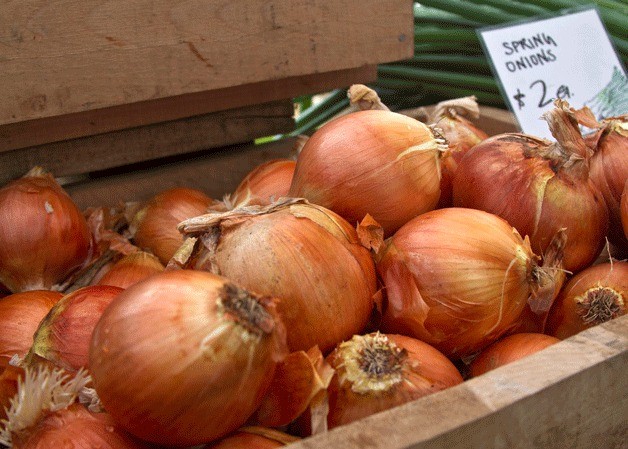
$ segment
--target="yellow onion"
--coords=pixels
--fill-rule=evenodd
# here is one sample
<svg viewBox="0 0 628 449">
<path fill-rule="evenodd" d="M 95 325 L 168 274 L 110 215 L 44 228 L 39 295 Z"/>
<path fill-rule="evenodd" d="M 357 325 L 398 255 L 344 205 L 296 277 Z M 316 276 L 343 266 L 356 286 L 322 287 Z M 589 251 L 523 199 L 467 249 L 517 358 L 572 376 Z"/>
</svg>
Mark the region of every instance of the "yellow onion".
<svg viewBox="0 0 628 449">
<path fill-rule="evenodd" d="M 164 267 L 156 256 L 143 251 L 137 251 L 123 257 L 109 268 L 103 276 L 97 282 L 98 285 L 107 285 L 119 287 L 124 289 L 144 279 L 149 276 L 163 271 Z"/>
<path fill-rule="evenodd" d="M 91 344 L 89 365 L 95 389 L 104 407 L 122 427 L 142 439 L 165 445 L 190 445 L 207 443 L 238 429 L 255 412 L 271 382 L 276 364 L 285 356 L 285 330 L 275 311 L 275 299 L 252 294 L 225 278 L 201 271 L 173 270 L 154 275 L 128 288 L 109 305 L 95 328 Z"/>
<path fill-rule="evenodd" d="M 204 447 L 204 449 L 273 449 L 280 448 L 301 439 L 274 429 L 255 426 L 248 426 L 240 429 L 236 432 L 222 439 Z"/>
<path fill-rule="evenodd" d="M 34 335 L 34 342 L 27 358 L 29 360 L 42 358 L 55 365 L 70 371 L 77 371 L 81 368 L 87 368 L 89 345 L 93 331 L 104 310 L 123 289 L 115 286 L 86 286 L 66 295 L 57 302 L 41 322 Z"/>
<path fill-rule="evenodd" d="M 547 333 L 561 339 L 569 337 L 581 331 L 620 316 L 626 314 L 628 294 L 628 262 L 622 261 L 612 261 L 592 266 L 576 274 L 566 283 L 551 310 L 548 318 L 546 332 Z"/>
<path fill-rule="evenodd" d="M 267 205 L 282 197 L 287 196 L 292 180 L 296 164 L 296 161 L 291 159 L 275 159 L 266 162 L 256 167 L 243 179 L 235 190 L 228 198 L 228 202 L 231 208 L 247 205 Z"/>
<path fill-rule="evenodd" d="M 440 154 L 446 147 L 445 142 L 436 137 L 428 126 L 407 116 L 384 110 L 366 110 L 352 113 L 330 121 L 315 132 L 306 143 L 298 156 L 292 184 L 288 196 L 301 197 L 334 211 L 355 226 L 368 213 L 381 224 L 387 235 L 391 234 L 408 220 L 421 213 L 433 209 L 437 204 L 440 193 Z"/>
<path fill-rule="evenodd" d="M 177 249 L 181 246 L 183 238 L 177 229 L 177 225 L 184 220 L 207 212 L 209 207 L 217 203 L 199 190 L 185 187 L 178 187 L 166 190 L 154 196 L 134 217 L 130 227 L 136 245 L 155 254 L 163 264 L 167 264 Z"/>
<path fill-rule="evenodd" d="M 20 293 L 16 293 L 0 299 L 0 372 L 7 366 L 11 358 L 16 354 L 21 358 L 27 354 L 33 343 L 33 335 L 38 328 L 40 323 L 50 310 L 62 297 L 61 293 L 43 290 L 36 290 Z"/>
<path fill-rule="evenodd" d="M 520 333 L 505 337 L 494 343 L 482 351 L 478 357 L 474 359 L 470 366 L 470 373 L 472 377 L 475 377 L 502 366 L 520 359 L 537 352 L 560 341 L 559 339 L 551 336 L 539 333 Z"/>
<path fill-rule="evenodd" d="M 470 356 L 496 340 L 516 325 L 527 303 L 539 315 L 550 309 L 556 287 L 556 267 L 560 266 L 560 260 L 545 261 L 547 267 L 541 267 L 526 238 L 522 239 L 518 232 L 503 219 L 483 211 L 460 208 L 445 208 L 423 214 L 410 221 L 388 240 L 379 257 L 377 268 L 385 287 L 387 306 L 384 312 L 382 331 L 412 336 L 431 344 L 451 358 Z M 565 244 L 560 233 L 553 243 L 558 246 Z"/>
<path fill-rule="evenodd" d="M 48 290 L 60 283 L 88 259 L 91 245 L 91 235 L 85 219 L 73 201 L 51 175 L 36 167 L 23 177 L 9 183 L 0 189 L 0 278 L 0 282 L 14 293 L 31 290 Z"/>
<path fill-rule="evenodd" d="M 557 231 L 565 227 L 567 236 L 564 259 L 564 268 L 571 271 L 581 270 L 593 262 L 603 247 L 608 226 L 608 213 L 602 196 L 589 177 L 589 157 L 591 152 L 585 144 L 578 127 L 574 112 L 565 101 L 557 100 L 553 109 L 544 115 L 557 142 L 553 143 L 547 140 L 523 134 L 511 133 L 494 136 L 475 146 L 460 161 L 453 184 L 453 199 L 456 206 L 485 210 L 504 218 L 523 235 L 529 236 L 534 253 L 544 254 Z"/>
<path fill-rule="evenodd" d="M 317 345 L 324 354 L 338 343 L 363 330 L 369 321 L 373 307 L 373 296 L 377 290 L 375 268 L 370 252 L 359 243 L 355 229 L 334 212 L 301 199 L 285 199 L 270 206 L 237 209 L 224 214 L 210 214 L 187 220 L 180 225 L 183 233 L 198 237 L 191 255 L 184 265 L 190 268 L 207 270 L 224 276 L 255 292 L 280 298 L 278 309 L 288 330 L 287 340 L 290 351 L 307 350 Z"/>
</svg>

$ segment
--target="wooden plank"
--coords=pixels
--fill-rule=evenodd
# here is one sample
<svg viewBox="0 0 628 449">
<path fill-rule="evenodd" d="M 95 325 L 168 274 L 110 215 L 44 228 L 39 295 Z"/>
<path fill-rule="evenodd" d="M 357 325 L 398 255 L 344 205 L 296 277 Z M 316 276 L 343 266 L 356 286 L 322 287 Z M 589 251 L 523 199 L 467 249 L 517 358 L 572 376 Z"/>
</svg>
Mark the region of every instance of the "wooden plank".
<svg viewBox="0 0 628 449">
<path fill-rule="evenodd" d="M 39 145 L 156 123 L 190 117 L 218 111 L 291 98 L 302 94 L 315 93 L 350 85 L 354 83 L 366 83 L 375 80 L 377 75 L 376 66 L 369 65 L 356 68 L 287 78 L 182 95 L 88 111 L 0 125 L 0 152 Z"/>
<path fill-rule="evenodd" d="M 352 68 L 408 58 L 413 54 L 413 16 L 411 0 L 300 0 L 288 1 L 266 0 L 141 0 L 130 2 L 106 0 L 4 0 L 0 5 L 0 125 L 90 110 L 265 81 Z"/>
<path fill-rule="evenodd" d="M 0 184 L 22 175 L 35 165 L 41 165 L 56 176 L 68 176 L 102 170 L 170 156 L 174 156 L 189 153 L 251 141 L 256 138 L 287 132 L 294 128 L 293 105 L 289 99 L 284 101 L 220 112 L 174 121 L 65 141 L 7 152 L 0 152 Z"/>
</svg>

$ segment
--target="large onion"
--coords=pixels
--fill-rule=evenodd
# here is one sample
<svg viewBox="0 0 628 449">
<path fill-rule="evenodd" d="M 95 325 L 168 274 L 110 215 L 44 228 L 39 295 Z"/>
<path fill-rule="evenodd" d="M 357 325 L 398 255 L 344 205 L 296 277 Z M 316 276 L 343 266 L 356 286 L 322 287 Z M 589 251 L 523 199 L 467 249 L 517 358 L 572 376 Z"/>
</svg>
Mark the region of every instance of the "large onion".
<svg viewBox="0 0 628 449">
<path fill-rule="evenodd" d="M 524 134 L 509 133 L 492 137 L 472 148 L 460 161 L 453 184 L 454 205 L 488 211 L 505 219 L 523 235 L 529 236 L 533 251 L 538 254 L 544 254 L 557 231 L 566 227 L 567 241 L 565 248 L 564 265 L 567 270 L 576 271 L 590 265 L 601 251 L 608 228 L 608 213 L 602 196 L 589 177 L 588 161 L 590 153 L 580 133 L 573 111 L 565 102 L 557 100 L 555 108 L 544 115 L 557 142 L 555 143 Z"/>
<path fill-rule="evenodd" d="M 288 330 L 287 340 L 290 351 L 307 350 L 317 345 L 324 354 L 342 341 L 363 330 L 368 323 L 374 305 L 372 297 L 376 291 L 376 276 L 373 262 L 369 253 L 359 242 L 355 230 L 341 217 L 329 210 L 297 199 L 285 199 L 270 206 L 239 209 L 223 214 L 210 214 L 185 221 L 180 225 L 183 232 L 198 237 L 190 258 L 185 263 L 185 267 L 208 270 L 223 275 L 252 291 L 280 298 L 278 309 Z"/>
<path fill-rule="evenodd" d="M 377 267 L 385 286 L 388 303 L 384 313 L 382 331 L 412 336 L 431 344 L 451 358 L 471 355 L 494 341 L 515 326 L 528 302 L 536 313 L 544 313 L 549 309 L 554 294 L 556 269 L 545 269 L 539 265 L 527 239 L 523 239 L 505 220 L 487 212 L 460 208 L 445 208 L 423 214 L 407 223 L 389 240 L 381 254 Z M 551 265 L 557 265 L 559 261 L 552 261 Z M 563 244 L 557 238 L 555 244 Z"/>
<path fill-rule="evenodd" d="M 299 154 L 289 196 L 302 197 L 334 211 L 355 225 L 368 213 L 381 224 L 388 236 L 411 218 L 436 206 L 440 193 L 440 154 L 446 147 L 443 141 L 436 138 L 428 126 L 407 116 L 384 110 L 367 110 L 352 113 L 333 120 L 323 126 L 312 135 Z"/>
<path fill-rule="evenodd" d="M 30 290 L 49 290 L 55 285 L 61 282 L 84 263 L 89 256 L 91 244 L 91 235 L 85 219 L 76 205 L 52 176 L 39 168 L 35 168 L 23 177 L 9 183 L 0 189 L 0 271 L 0 284 L 4 284 L 11 292 L 20 292 Z"/>
<path fill-rule="evenodd" d="M 121 426 L 142 439 L 166 445 L 191 445 L 209 442 L 237 429 L 248 419 L 259 405 L 271 381 L 276 364 L 285 355 L 285 330 L 275 311 L 274 299 L 249 293 L 224 278 L 203 271 L 177 270 L 157 274 L 128 288 L 109 305 L 95 329 L 91 344 L 89 364 L 95 388 L 105 408 Z"/>
</svg>

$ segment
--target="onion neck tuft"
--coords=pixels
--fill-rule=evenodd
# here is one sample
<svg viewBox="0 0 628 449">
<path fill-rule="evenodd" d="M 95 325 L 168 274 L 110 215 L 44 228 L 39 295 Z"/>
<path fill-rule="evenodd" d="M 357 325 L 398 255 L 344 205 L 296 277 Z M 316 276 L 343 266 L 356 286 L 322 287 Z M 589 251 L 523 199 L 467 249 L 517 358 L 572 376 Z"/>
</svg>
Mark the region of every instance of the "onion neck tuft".
<svg viewBox="0 0 628 449">
<path fill-rule="evenodd" d="M 256 297 L 247 291 L 231 283 L 226 283 L 220 293 L 220 305 L 224 308 L 224 312 L 234 317 L 236 321 L 250 332 L 257 335 L 270 334 L 273 330 L 275 326 L 274 319 L 261 303 L 267 298 Z"/>
<path fill-rule="evenodd" d="M 576 298 L 577 313 L 585 324 L 595 325 L 603 323 L 622 315 L 625 304 L 621 293 L 611 288 L 599 286 L 589 289 L 582 295 Z"/>
</svg>

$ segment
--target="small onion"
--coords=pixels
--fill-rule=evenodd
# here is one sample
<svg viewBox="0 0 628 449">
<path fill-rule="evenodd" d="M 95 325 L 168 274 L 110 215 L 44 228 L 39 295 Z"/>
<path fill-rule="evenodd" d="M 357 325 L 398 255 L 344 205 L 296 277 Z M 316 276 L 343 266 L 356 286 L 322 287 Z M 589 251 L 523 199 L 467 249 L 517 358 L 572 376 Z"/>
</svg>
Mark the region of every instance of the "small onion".
<svg viewBox="0 0 628 449">
<path fill-rule="evenodd" d="M 61 282 L 88 259 L 91 245 L 91 235 L 85 219 L 73 201 L 52 176 L 39 168 L 35 168 L 23 177 L 9 183 L 0 189 L 0 278 L 0 282 L 13 292 L 20 292 L 30 290 L 49 290 L 55 285 Z"/>
<path fill-rule="evenodd" d="M 388 335 L 375 333 L 362 336 L 355 336 L 350 340 L 342 343 L 326 358 L 336 372 L 328 389 L 329 406 L 328 423 L 329 428 L 336 427 L 450 387 L 462 383 L 462 377 L 451 361 L 436 349 L 421 341 L 400 335 Z"/>
<path fill-rule="evenodd" d="M 557 100 L 553 109 L 544 115 L 557 142 L 555 143 L 524 134 L 511 133 L 494 136 L 475 146 L 460 161 L 453 184 L 454 205 L 483 210 L 496 214 L 505 219 L 523 235 L 529 236 L 534 253 L 544 254 L 554 236 L 560 229 L 565 228 L 567 235 L 564 259 L 564 268 L 571 271 L 581 270 L 593 262 L 603 247 L 608 226 L 608 213 L 602 196 L 589 177 L 588 159 L 591 152 L 586 146 L 574 117 L 574 113 L 565 102 Z"/>
<path fill-rule="evenodd" d="M 267 205 L 282 197 L 287 196 L 292 180 L 296 164 L 296 161 L 291 159 L 276 159 L 266 162 L 256 167 L 243 179 L 235 190 L 228 198 L 228 202 L 231 208 L 254 204 L 261 205 Z"/>
<path fill-rule="evenodd" d="M 27 360 L 42 358 L 55 365 L 70 371 L 77 371 L 81 368 L 88 368 L 88 355 L 90 340 L 95 326 L 105 309 L 123 290 L 119 287 L 109 286 L 86 286 L 66 295 L 55 304 L 39 325 L 33 337 L 34 341 Z"/>
<path fill-rule="evenodd" d="M 15 355 L 23 357 L 27 354 L 33 343 L 33 336 L 43 318 L 47 315 L 50 310 L 62 297 L 61 293 L 43 290 L 37 290 L 12 294 L 0 300 L 0 356 L 0 373 L 8 364 L 10 359 Z"/>
<path fill-rule="evenodd" d="M 139 251 L 126 255 L 110 267 L 106 273 L 98 280 L 97 285 L 109 285 L 125 289 L 151 275 L 159 273 L 163 271 L 164 267 L 156 256 L 143 251 Z"/>
<path fill-rule="evenodd" d="M 437 204 L 440 193 L 440 154 L 446 147 L 443 141 L 436 138 L 428 126 L 407 116 L 384 110 L 367 110 L 351 113 L 328 122 L 315 132 L 307 142 L 298 156 L 293 180 L 289 193 L 289 197 L 301 197 L 334 211 L 354 225 L 369 214 L 382 225 L 387 235 L 391 234 L 408 220 L 421 213 L 433 209 Z"/>
<path fill-rule="evenodd" d="M 473 360 L 470 367 L 470 373 L 473 378 L 492 370 L 530 355 L 560 341 L 559 339 L 548 335 L 537 333 L 520 333 L 505 337 L 494 343 L 482 351 L 478 357 Z"/>
<path fill-rule="evenodd" d="M 190 445 L 207 443 L 236 430 L 253 414 L 270 384 L 276 364 L 285 356 L 285 330 L 275 311 L 274 299 L 255 295 L 240 288 L 227 279 L 203 271 L 173 270 L 155 275 L 128 288 L 111 303 L 96 326 L 92 339 L 89 364 L 95 388 L 104 407 L 122 427 L 142 439 L 165 445 Z"/>
<path fill-rule="evenodd" d="M 470 356 L 493 342 L 516 325 L 527 303 L 536 314 L 548 311 L 555 293 L 555 267 L 560 261 L 546 261 L 553 267 L 540 267 L 527 239 L 522 238 L 506 221 L 492 214 L 478 210 L 458 208 L 446 208 L 432 211 L 417 217 L 406 224 L 389 240 L 379 256 L 377 267 L 384 284 L 388 302 L 383 316 L 382 331 L 415 337 L 431 344 L 451 358 Z M 564 242 L 557 238 L 554 243 L 560 246 Z"/>
<path fill-rule="evenodd" d="M 199 236 L 186 267 L 211 271 L 229 278 L 251 291 L 280 298 L 278 309 L 288 330 L 287 340 L 290 351 L 305 351 L 317 345 L 324 354 L 338 343 L 363 330 L 368 322 L 374 306 L 373 297 L 377 289 L 375 268 L 371 255 L 359 242 L 355 229 L 334 212 L 300 199 L 285 199 L 270 206 L 237 209 L 223 214 L 210 214 L 185 221 L 181 225 L 182 231 L 188 235 Z"/>
<path fill-rule="evenodd" d="M 155 254 L 163 264 L 167 264 L 176 251 L 182 244 L 183 238 L 177 229 L 177 225 L 184 220 L 207 212 L 209 207 L 217 203 L 199 190 L 185 187 L 179 187 L 166 190 L 154 196 L 134 217 L 130 227 L 136 245 Z"/>
<path fill-rule="evenodd" d="M 628 294 L 628 262 L 622 261 L 613 261 L 592 266 L 578 273 L 566 283 L 550 312 L 547 323 L 546 333 L 561 339 L 567 338 L 581 331 L 619 316 L 626 314 Z"/>
<path fill-rule="evenodd" d="M 296 437 L 274 429 L 255 426 L 248 426 L 240 429 L 236 432 L 220 440 L 206 446 L 202 449 L 274 449 L 283 447 L 293 442 L 300 440 L 300 438 Z"/>
</svg>

